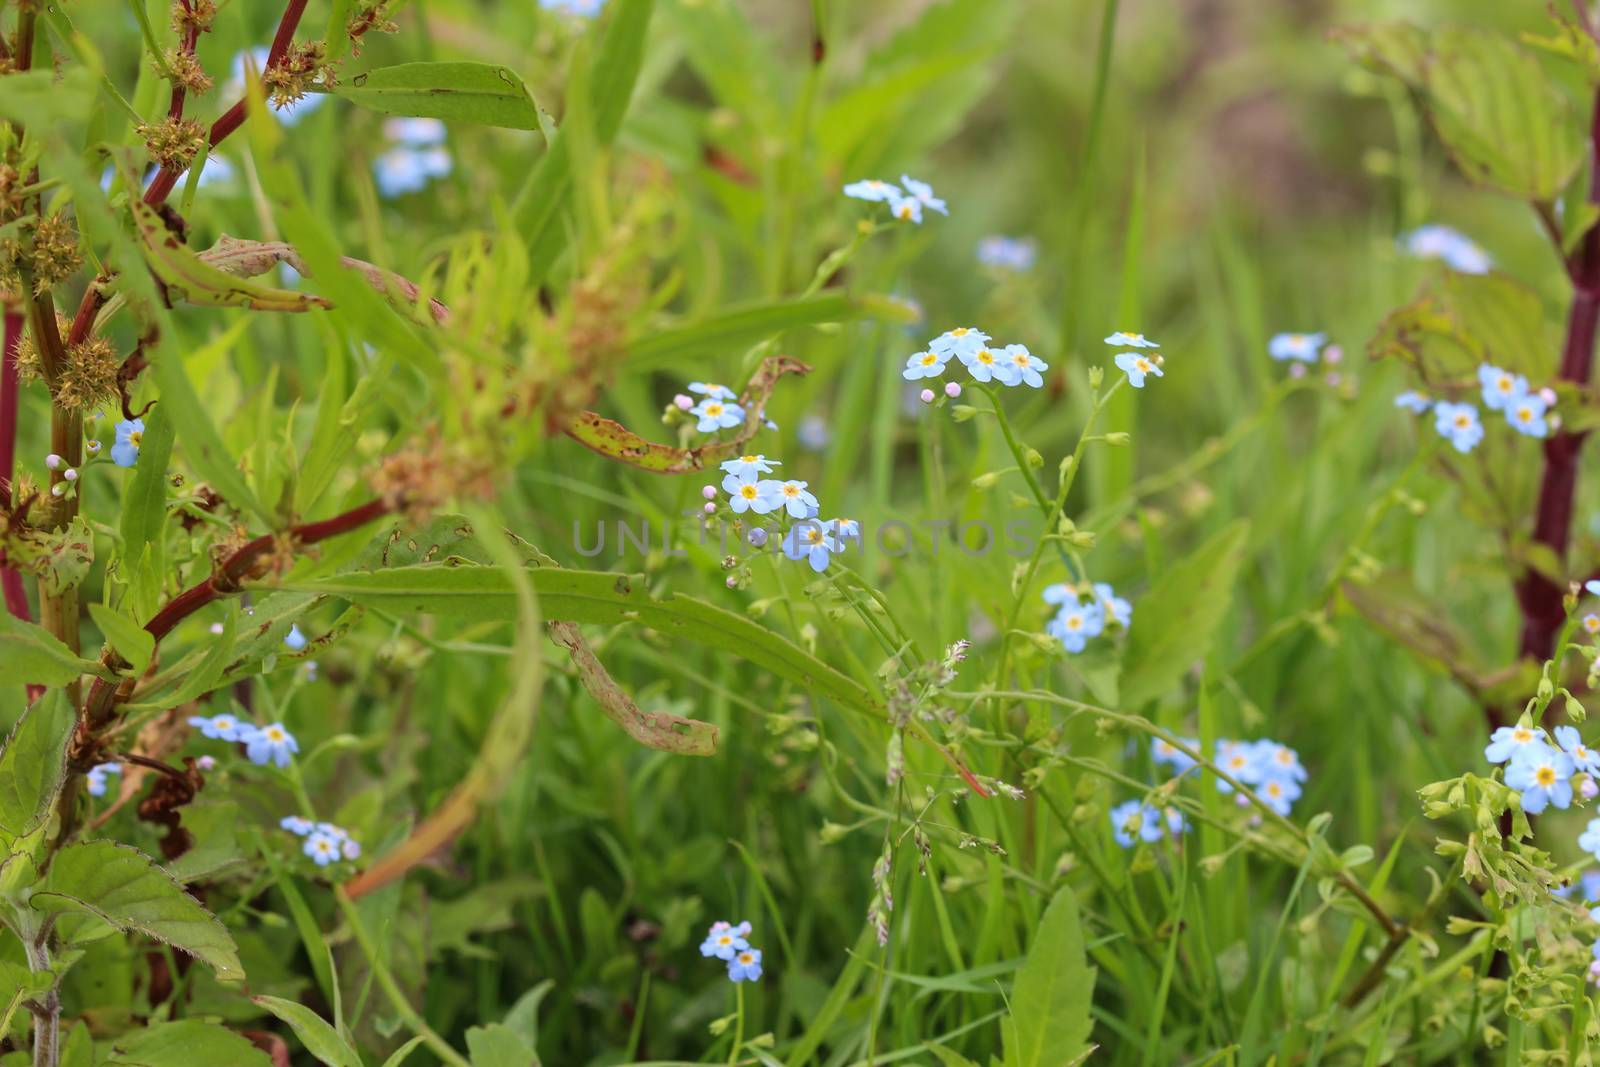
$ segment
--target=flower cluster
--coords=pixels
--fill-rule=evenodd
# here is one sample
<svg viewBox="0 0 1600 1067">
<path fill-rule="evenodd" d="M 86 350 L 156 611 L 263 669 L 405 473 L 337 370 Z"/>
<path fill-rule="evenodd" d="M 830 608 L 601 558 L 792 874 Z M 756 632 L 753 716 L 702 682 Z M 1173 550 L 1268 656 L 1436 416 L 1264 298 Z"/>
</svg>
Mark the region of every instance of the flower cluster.
<svg viewBox="0 0 1600 1067">
<path fill-rule="evenodd" d="M 1031 239 L 996 235 L 982 239 L 978 246 L 977 257 L 980 264 L 1001 270 L 1020 272 L 1029 271 L 1034 265 L 1037 255 L 1037 244 Z"/>
<path fill-rule="evenodd" d="M 818 521 L 819 503 L 805 480 L 762 478 L 782 463 L 759 454 L 747 454 L 724 462 L 720 465 L 725 474 L 720 490 L 728 495 L 728 508 L 737 515 L 752 514 L 762 516 L 775 513 L 796 520 L 783 539 L 782 550 L 790 560 L 806 562 L 817 574 L 825 571 L 833 554 L 844 552 L 847 541 L 860 539 L 860 523 L 849 519 L 832 519 L 825 523 Z M 709 485 L 703 489 L 708 515 L 716 511 L 717 487 Z M 757 526 L 749 531 L 748 541 L 758 548 L 766 543 L 767 531 Z"/>
<path fill-rule="evenodd" d="M 447 177 L 453 169 L 452 157 L 444 146 L 446 127 L 441 120 L 430 118 L 389 118 L 383 125 L 384 134 L 393 146 L 377 157 L 373 162 L 374 177 L 380 193 L 384 198 L 393 198 L 403 194 L 423 190 L 431 179 Z"/>
<path fill-rule="evenodd" d="M 1476 274 L 1487 273 L 1491 267 L 1491 260 L 1485 251 L 1464 235 L 1449 227 L 1437 224 L 1428 224 L 1420 227 L 1400 239 L 1401 247 L 1413 256 L 1426 259 L 1441 259 L 1451 268 L 1461 273 Z"/>
<path fill-rule="evenodd" d="M 90 795 L 98 797 L 106 794 L 108 787 L 106 776 L 110 774 L 121 774 L 122 769 L 120 764 L 115 762 L 97 764 L 86 773 L 87 788 Z"/>
<path fill-rule="evenodd" d="M 1555 402 L 1555 394 L 1549 388 L 1532 392 L 1526 377 L 1486 363 L 1478 367 L 1481 400 L 1489 410 L 1500 411 L 1508 425 L 1518 432 L 1536 438 L 1545 438 L 1559 422 L 1548 412 Z M 1419 415 L 1432 410 L 1435 417 L 1435 430 L 1460 453 L 1469 453 L 1485 436 L 1477 407 L 1469 403 L 1433 400 L 1420 392 L 1409 390 L 1395 397 L 1395 406 Z"/>
<path fill-rule="evenodd" d="M 302 852 L 319 866 L 326 866 L 341 859 L 354 860 L 360 857 L 362 851 L 360 846 L 345 829 L 328 822 L 317 822 L 304 817 L 291 815 L 283 818 L 279 824 L 281 828 L 304 839 Z"/>
<path fill-rule="evenodd" d="M 926 350 L 908 357 L 902 376 L 909 381 L 941 376 L 952 358 L 959 360 L 975 380 L 985 383 L 996 382 L 1007 387 L 1022 385 L 1039 388 L 1043 385 L 1042 371 L 1048 370 L 1048 364 L 1034 355 L 1023 344 L 1010 344 L 1002 347 L 990 346 L 990 336 L 973 327 L 959 327 L 948 331 L 933 339 Z M 947 396 L 959 395 L 959 390 L 952 394 L 947 387 Z"/>
<path fill-rule="evenodd" d="M 874 179 L 857 181 L 844 186 L 843 193 L 849 197 L 865 201 L 887 203 L 894 218 L 918 224 L 922 223 L 924 208 L 945 215 L 949 214 L 945 201 L 935 196 L 929 184 L 901 175 L 902 188 L 892 183 Z"/>
<path fill-rule="evenodd" d="M 1161 348 L 1159 344 L 1148 339 L 1143 334 L 1118 331 L 1105 338 L 1104 343 L 1111 346 L 1136 350 L 1119 352 L 1114 357 L 1114 364 L 1126 374 L 1129 384 L 1134 388 L 1143 388 L 1147 377 L 1165 377 L 1162 369 L 1163 359 L 1159 354 L 1148 353 L 1144 350 Z"/>
<path fill-rule="evenodd" d="M 265 45 L 234 55 L 231 65 L 230 78 L 222 95 L 232 98 L 242 95 L 245 86 L 247 66 L 252 69 L 257 77 L 262 77 L 270 51 Z M 279 119 L 284 125 L 293 126 L 304 117 L 322 105 L 325 93 L 306 93 L 294 98 L 276 97 L 270 85 L 264 87 L 269 101 Z"/>
<path fill-rule="evenodd" d="M 762 977 L 762 951 L 750 946 L 747 939 L 753 928 L 747 921 L 734 924 L 724 921 L 717 921 L 712 924 L 705 939 L 700 946 L 702 956 L 726 961 L 728 977 L 732 982 L 755 981 Z"/>
<path fill-rule="evenodd" d="M 1574 794 L 1574 776 L 1580 772 L 1587 776 L 1579 782 L 1588 797 L 1596 774 L 1600 772 L 1600 754 L 1584 745 L 1578 730 L 1571 726 L 1559 726 L 1554 729 L 1554 744 L 1544 729 L 1524 722 L 1516 725 L 1499 727 L 1492 734 L 1484 753 L 1487 762 L 1504 765 L 1504 783 L 1520 794 L 1523 812 L 1537 815 L 1552 805 L 1558 809 L 1570 808 Z M 1600 846 L 1600 834 L 1592 842 Z"/>
<path fill-rule="evenodd" d="M 1159 810 L 1139 800 L 1128 800 L 1112 808 L 1109 814 L 1113 835 L 1118 844 L 1127 849 L 1142 841 L 1150 844 L 1159 841 L 1169 833 L 1175 838 L 1181 836 L 1187 827 L 1182 812 L 1170 807 Z"/>
<path fill-rule="evenodd" d="M 1057 606 L 1057 613 L 1046 626 L 1046 631 L 1058 640 L 1069 653 L 1080 653 L 1085 649 L 1088 640 L 1103 633 L 1109 623 L 1125 630 L 1131 625 L 1132 608 L 1128 600 L 1117 596 L 1110 583 L 1092 583 L 1092 595 L 1086 603 L 1079 588 L 1065 583 L 1056 583 L 1042 590 L 1042 598 L 1046 603 Z"/>
<path fill-rule="evenodd" d="M 195 716 L 188 720 L 189 725 L 199 729 L 204 737 L 245 744 L 247 759 L 258 765 L 272 763 L 281 768 L 289 766 L 292 755 L 299 752 L 297 740 L 281 723 L 275 722 L 262 727 L 242 722 L 232 715 L 220 714 L 211 717 Z"/>
</svg>

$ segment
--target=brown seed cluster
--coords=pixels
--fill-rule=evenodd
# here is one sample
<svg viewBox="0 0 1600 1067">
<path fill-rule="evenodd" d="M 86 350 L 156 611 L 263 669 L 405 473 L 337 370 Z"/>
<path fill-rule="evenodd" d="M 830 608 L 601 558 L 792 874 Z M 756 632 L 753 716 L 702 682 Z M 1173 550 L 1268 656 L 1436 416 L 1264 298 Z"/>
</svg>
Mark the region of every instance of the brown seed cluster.
<svg viewBox="0 0 1600 1067">
<path fill-rule="evenodd" d="M 35 293 L 41 294 L 75 273 L 82 264 L 83 258 L 75 226 L 65 215 L 57 214 L 40 219 L 34 230 L 31 252 L 31 265 L 35 280 Z"/>
<path fill-rule="evenodd" d="M 494 493 L 492 466 L 485 458 L 467 453 L 463 446 L 439 439 L 435 430 L 430 441 L 415 443 L 395 454 L 385 458 L 372 479 L 373 488 L 391 509 L 405 515 L 413 525 L 423 525 L 451 499 L 488 500 Z"/>
<path fill-rule="evenodd" d="M 15 358 L 20 378 L 24 381 L 43 380 L 44 376 L 34 331 L 30 328 L 24 332 L 17 345 Z M 70 321 L 58 312 L 56 316 L 58 332 L 64 336 L 70 331 Z"/>
<path fill-rule="evenodd" d="M 331 86 L 335 80 L 333 70 L 326 62 L 324 45 L 320 41 L 300 43 L 291 46 L 281 60 L 263 73 L 262 80 L 272 105 L 278 109 L 300 100 L 313 88 L 319 75 L 323 76 L 323 86 Z"/>
<path fill-rule="evenodd" d="M 159 123 L 143 124 L 136 128 L 152 157 L 163 166 L 174 169 L 184 169 L 208 144 L 206 129 L 196 120 L 168 118 Z"/>
<path fill-rule="evenodd" d="M 170 72 L 169 79 L 186 90 L 197 95 L 206 93 L 213 87 L 213 81 L 205 72 L 196 56 L 191 53 L 172 49 L 166 53 L 166 66 Z"/>
<path fill-rule="evenodd" d="M 173 25 L 181 39 L 190 31 L 197 33 L 209 31 L 216 13 L 216 6 L 213 0 L 174 0 L 171 16 Z"/>
<path fill-rule="evenodd" d="M 109 340 L 96 335 L 83 342 L 68 347 L 64 364 L 58 377 L 55 398 L 58 404 L 70 410 L 85 411 L 98 407 L 117 396 L 119 363 Z"/>
</svg>

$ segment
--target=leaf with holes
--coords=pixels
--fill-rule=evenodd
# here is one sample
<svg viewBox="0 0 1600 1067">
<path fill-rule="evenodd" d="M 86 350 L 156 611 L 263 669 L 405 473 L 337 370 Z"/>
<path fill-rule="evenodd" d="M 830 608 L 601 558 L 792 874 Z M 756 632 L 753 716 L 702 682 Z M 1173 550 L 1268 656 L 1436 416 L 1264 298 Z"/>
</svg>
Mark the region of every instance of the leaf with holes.
<svg viewBox="0 0 1600 1067">
<path fill-rule="evenodd" d="M 538 112 L 522 79 L 505 66 L 476 62 L 413 62 L 369 70 L 335 86 L 333 92 L 349 101 L 381 113 L 528 130 L 539 129 Z"/>
</svg>

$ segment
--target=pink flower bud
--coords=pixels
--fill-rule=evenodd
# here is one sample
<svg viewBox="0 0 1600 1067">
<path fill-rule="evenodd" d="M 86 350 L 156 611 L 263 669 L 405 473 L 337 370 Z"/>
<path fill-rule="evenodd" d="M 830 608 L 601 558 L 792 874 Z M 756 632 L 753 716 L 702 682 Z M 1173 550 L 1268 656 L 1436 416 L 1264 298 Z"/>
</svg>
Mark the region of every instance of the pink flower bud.
<svg viewBox="0 0 1600 1067">
<path fill-rule="evenodd" d="M 78 471 L 73 468 L 68 468 L 63 471 L 63 478 L 68 481 L 75 481 L 78 477 Z"/>
<path fill-rule="evenodd" d="M 1326 384 L 1331 387 L 1336 387 L 1340 384 L 1341 376 L 1336 372 L 1329 372 L 1325 377 Z"/>
<path fill-rule="evenodd" d="M 196 764 L 198 768 L 205 771 L 209 771 L 215 768 L 216 764 L 215 758 L 209 755 L 203 755 L 197 759 Z"/>
<path fill-rule="evenodd" d="M 1323 351 L 1322 356 L 1323 361 L 1330 365 L 1337 365 L 1342 361 L 1343 355 L 1342 347 L 1336 344 L 1327 346 Z"/>
<path fill-rule="evenodd" d="M 704 513 L 708 515 L 715 514 L 717 507 L 714 502 L 707 502 L 703 509 Z"/>
<path fill-rule="evenodd" d="M 1581 781 L 1579 787 L 1580 795 L 1585 799 L 1593 799 L 1600 794 L 1600 785 L 1597 785 L 1593 778 L 1585 776 Z"/>
<path fill-rule="evenodd" d="M 673 404 L 682 411 L 688 411 L 694 406 L 694 402 L 692 398 L 684 394 L 677 394 L 673 400 Z"/>
<path fill-rule="evenodd" d="M 920 391 L 919 398 L 925 404 L 929 404 L 933 402 L 935 398 L 935 393 L 930 389 L 926 388 Z"/>
<path fill-rule="evenodd" d="M 702 496 L 705 500 L 710 501 L 715 500 L 718 491 L 716 487 L 712 485 L 707 485 L 702 488 Z"/>
<path fill-rule="evenodd" d="M 1304 363 L 1295 362 L 1290 364 L 1288 371 L 1290 377 L 1296 379 L 1301 379 L 1305 377 L 1307 372 Z"/>
<path fill-rule="evenodd" d="M 1540 398 L 1544 401 L 1547 406 L 1553 406 L 1557 403 L 1558 397 L 1555 391 L 1549 387 L 1542 387 L 1539 392 Z"/>
<path fill-rule="evenodd" d="M 49 470 L 55 470 L 60 468 L 64 461 L 59 454 L 51 453 L 46 456 L 44 463 Z"/>
<path fill-rule="evenodd" d="M 945 395 L 950 398 L 954 399 L 960 396 L 962 392 L 962 388 L 960 384 L 954 381 L 946 383 L 944 389 Z"/>
<path fill-rule="evenodd" d="M 725 582 L 727 588 L 732 589 L 736 589 L 738 584 L 736 578 L 730 575 Z"/>
</svg>

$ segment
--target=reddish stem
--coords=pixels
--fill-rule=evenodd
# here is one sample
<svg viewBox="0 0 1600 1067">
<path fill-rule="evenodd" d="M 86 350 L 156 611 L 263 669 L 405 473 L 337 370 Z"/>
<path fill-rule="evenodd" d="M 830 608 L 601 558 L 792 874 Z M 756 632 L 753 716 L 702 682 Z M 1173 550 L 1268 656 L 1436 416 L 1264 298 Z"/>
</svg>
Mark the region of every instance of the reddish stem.
<svg viewBox="0 0 1600 1067">
<path fill-rule="evenodd" d="M 9 512 L 14 503 L 13 485 L 18 419 L 20 384 L 17 362 L 17 349 L 25 323 L 25 315 L 9 304 L 3 314 L 4 325 L 3 346 L 0 350 L 0 507 Z M 0 566 L 0 586 L 6 608 L 12 616 L 23 621 L 31 621 L 30 609 L 21 573 L 13 568 Z M 36 687 L 30 686 L 30 699 L 37 697 Z"/>
<path fill-rule="evenodd" d="M 184 591 L 170 601 L 147 622 L 144 628 L 158 643 L 184 619 L 206 605 L 238 591 L 241 584 L 285 537 L 292 545 L 310 545 L 359 528 L 391 511 L 391 506 L 384 499 L 377 499 L 329 519 L 292 527 L 282 535 L 267 534 L 257 537 L 234 552 L 211 577 Z M 116 685 L 103 679 L 96 679 L 86 702 L 85 725 L 92 730 L 101 726 L 115 696 Z"/>
<path fill-rule="evenodd" d="M 280 61 L 292 43 L 307 4 L 307 0 L 289 0 L 274 36 L 265 65 L 269 69 Z M 69 332 L 68 344 L 76 344 L 86 340 L 92 333 L 97 315 L 106 298 L 95 285 L 91 285 L 83 296 Z M 216 146 L 241 126 L 246 115 L 246 99 L 242 98 L 236 102 L 213 123 L 208 136 L 208 149 Z M 174 168 L 163 165 L 144 194 L 145 203 L 157 206 L 166 200 L 187 168 Z M 175 87 L 173 106 L 181 111 L 182 103 L 181 90 Z"/>
<path fill-rule="evenodd" d="M 1597 330 L 1600 325 L 1600 228 L 1590 226 L 1567 265 L 1574 288 L 1558 379 L 1586 387 L 1591 376 Z M 1534 539 L 1564 561 L 1568 547 L 1581 448 L 1588 433 L 1560 431 L 1551 436 L 1544 444 L 1545 463 L 1534 526 Z M 1565 619 L 1564 585 L 1531 568 L 1525 569 L 1515 588 L 1523 617 L 1519 648 L 1521 656 L 1543 661 L 1553 654 L 1556 637 Z M 1591 157 L 1597 164 L 1591 177 L 1589 201 L 1600 204 L 1600 92 L 1597 91 L 1591 125 Z"/>
</svg>

